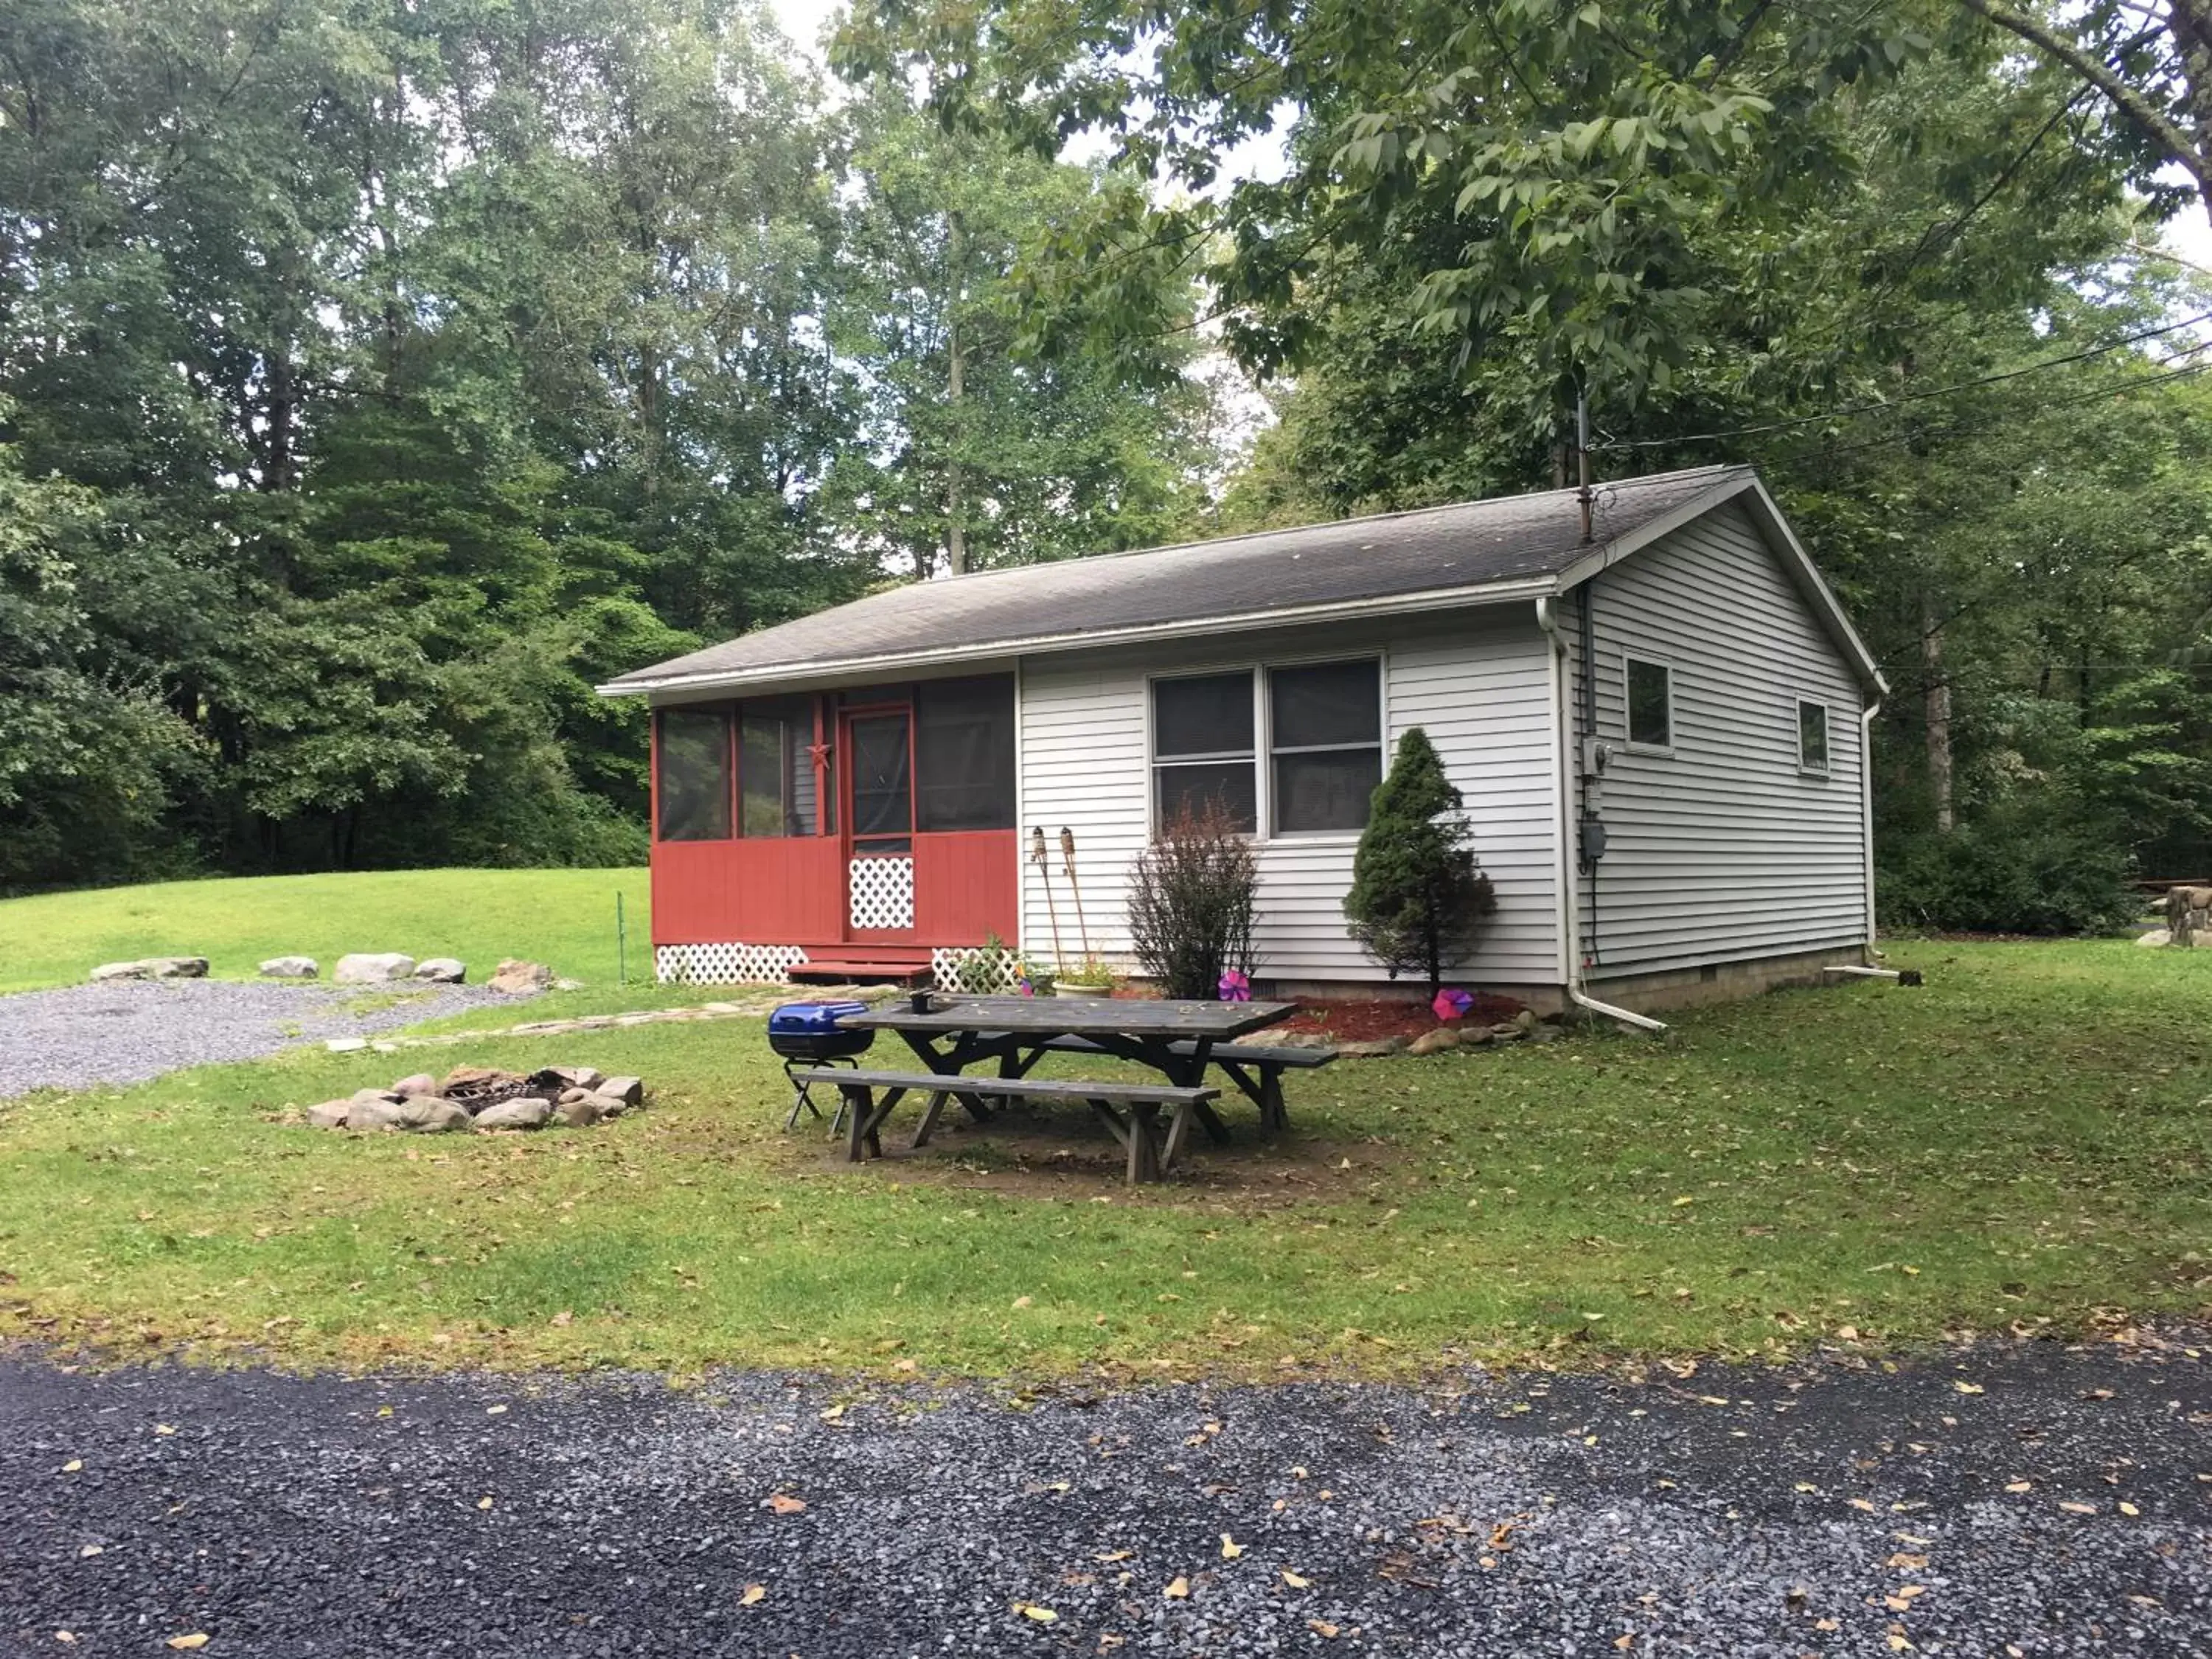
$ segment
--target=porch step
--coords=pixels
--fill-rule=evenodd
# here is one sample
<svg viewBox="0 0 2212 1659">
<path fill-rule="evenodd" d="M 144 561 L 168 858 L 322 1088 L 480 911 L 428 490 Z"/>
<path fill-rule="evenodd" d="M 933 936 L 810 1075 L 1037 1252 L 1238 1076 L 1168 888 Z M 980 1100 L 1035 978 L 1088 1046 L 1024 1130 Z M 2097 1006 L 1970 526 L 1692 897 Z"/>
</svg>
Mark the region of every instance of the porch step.
<svg viewBox="0 0 2212 1659">
<path fill-rule="evenodd" d="M 934 978 L 928 962 L 812 959 L 791 966 L 786 976 L 793 983 L 890 983 L 915 988 L 930 985 Z"/>
</svg>

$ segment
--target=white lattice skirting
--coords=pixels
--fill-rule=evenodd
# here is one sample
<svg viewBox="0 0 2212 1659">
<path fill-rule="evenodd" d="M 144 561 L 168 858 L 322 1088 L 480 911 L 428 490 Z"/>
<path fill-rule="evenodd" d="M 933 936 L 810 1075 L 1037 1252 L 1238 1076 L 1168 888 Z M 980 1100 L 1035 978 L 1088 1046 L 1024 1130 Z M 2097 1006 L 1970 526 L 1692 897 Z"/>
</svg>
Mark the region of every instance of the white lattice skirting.
<svg viewBox="0 0 2212 1659">
<path fill-rule="evenodd" d="M 805 951 L 798 946 L 750 945 L 733 942 L 663 945 L 655 948 L 655 976 L 659 982 L 693 984 L 778 983 L 784 981 L 790 969 L 809 960 Z"/>
<path fill-rule="evenodd" d="M 915 862 L 910 856 L 854 858 L 849 864 L 848 884 L 850 924 L 854 930 L 900 930 L 911 928 L 915 922 Z"/>
<path fill-rule="evenodd" d="M 994 951 L 969 947 L 935 947 L 932 954 L 932 972 L 936 986 L 944 991 L 975 995 L 1006 994 L 1014 991 L 1018 977 L 1018 960 L 1012 952 L 1002 950 Z"/>
</svg>

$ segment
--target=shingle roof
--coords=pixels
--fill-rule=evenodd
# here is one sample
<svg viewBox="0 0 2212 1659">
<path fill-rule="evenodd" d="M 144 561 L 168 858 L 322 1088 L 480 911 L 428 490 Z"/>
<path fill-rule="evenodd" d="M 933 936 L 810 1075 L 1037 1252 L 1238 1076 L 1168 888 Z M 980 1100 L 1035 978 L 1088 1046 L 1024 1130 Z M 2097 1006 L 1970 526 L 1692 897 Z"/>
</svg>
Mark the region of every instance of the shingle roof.
<svg viewBox="0 0 2212 1659">
<path fill-rule="evenodd" d="M 1747 467 L 1711 467 L 1604 483 L 1596 489 L 1594 545 L 1583 543 L 1577 491 L 1569 489 L 1249 534 L 1136 552 L 1082 557 L 908 584 L 623 675 L 601 688 L 610 693 L 763 678 L 853 665 L 898 664 L 1003 647 L 1006 652 L 1079 647 L 1095 635 L 1121 636 L 1195 621 L 1247 619 L 1553 577 L 1613 543 L 1705 496 L 1733 492 L 1750 475 Z"/>
</svg>

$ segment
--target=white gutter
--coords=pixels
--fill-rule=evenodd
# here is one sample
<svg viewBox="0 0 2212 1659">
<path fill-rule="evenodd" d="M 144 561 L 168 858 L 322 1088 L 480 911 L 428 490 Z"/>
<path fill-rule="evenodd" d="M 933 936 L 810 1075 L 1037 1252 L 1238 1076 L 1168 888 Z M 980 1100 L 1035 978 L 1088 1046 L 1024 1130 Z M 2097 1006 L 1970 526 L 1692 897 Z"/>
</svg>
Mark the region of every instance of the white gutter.
<svg viewBox="0 0 2212 1659">
<path fill-rule="evenodd" d="M 993 640 L 989 642 L 918 652 L 891 652 L 869 656 L 777 665 L 759 670 L 729 672 L 710 670 L 599 685 L 596 693 L 609 697 L 681 690 L 723 690 L 779 682 L 831 678 L 1111 645 L 1270 629 L 1362 617 L 1425 613 L 1440 608 L 1503 603 L 1552 592 L 1554 579 L 1546 577 L 1283 609 L 1228 617 L 1194 617 L 1166 623 Z"/>
<path fill-rule="evenodd" d="M 1669 1029 L 1662 1021 L 1596 1000 L 1583 988 L 1573 850 L 1574 842 L 1571 780 L 1575 776 L 1565 671 L 1567 647 L 1559 623 L 1556 597 L 1545 594 L 1535 600 L 1536 620 L 1552 646 L 1553 708 L 1557 712 L 1553 732 L 1556 778 L 1559 779 L 1557 869 L 1562 898 L 1560 911 L 1566 969 L 1564 988 L 1570 1000 L 1577 1006 L 1637 1029 L 1656 1033 Z"/>
</svg>

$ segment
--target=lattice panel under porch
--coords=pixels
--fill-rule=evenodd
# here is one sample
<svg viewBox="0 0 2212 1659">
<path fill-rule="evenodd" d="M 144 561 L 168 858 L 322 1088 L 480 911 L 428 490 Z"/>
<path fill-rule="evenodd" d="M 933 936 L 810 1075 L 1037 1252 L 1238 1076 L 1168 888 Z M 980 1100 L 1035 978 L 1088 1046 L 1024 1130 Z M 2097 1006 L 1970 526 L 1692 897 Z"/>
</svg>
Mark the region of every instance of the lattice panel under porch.
<svg viewBox="0 0 2212 1659">
<path fill-rule="evenodd" d="M 932 970 L 936 986 L 942 990 L 974 995 L 1006 994 L 1014 991 L 1018 977 L 1018 961 L 1010 951 L 988 951 L 961 947 L 936 947 L 932 953 Z"/>
<path fill-rule="evenodd" d="M 854 930 L 888 931 L 910 929 L 915 922 L 915 862 L 910 856 L 854 858 L 849 864 L 849 921 Z"/>
<path fill-rule="evenodd" d="M 659 982 L 694 984 L 775 983 L 783 982 L 791 969 L 809 960 L 804 950 L 797 946 L 750 945 L 734 942 L 663 945 L 655 950 L 656 978 Z"/>
</svg>

